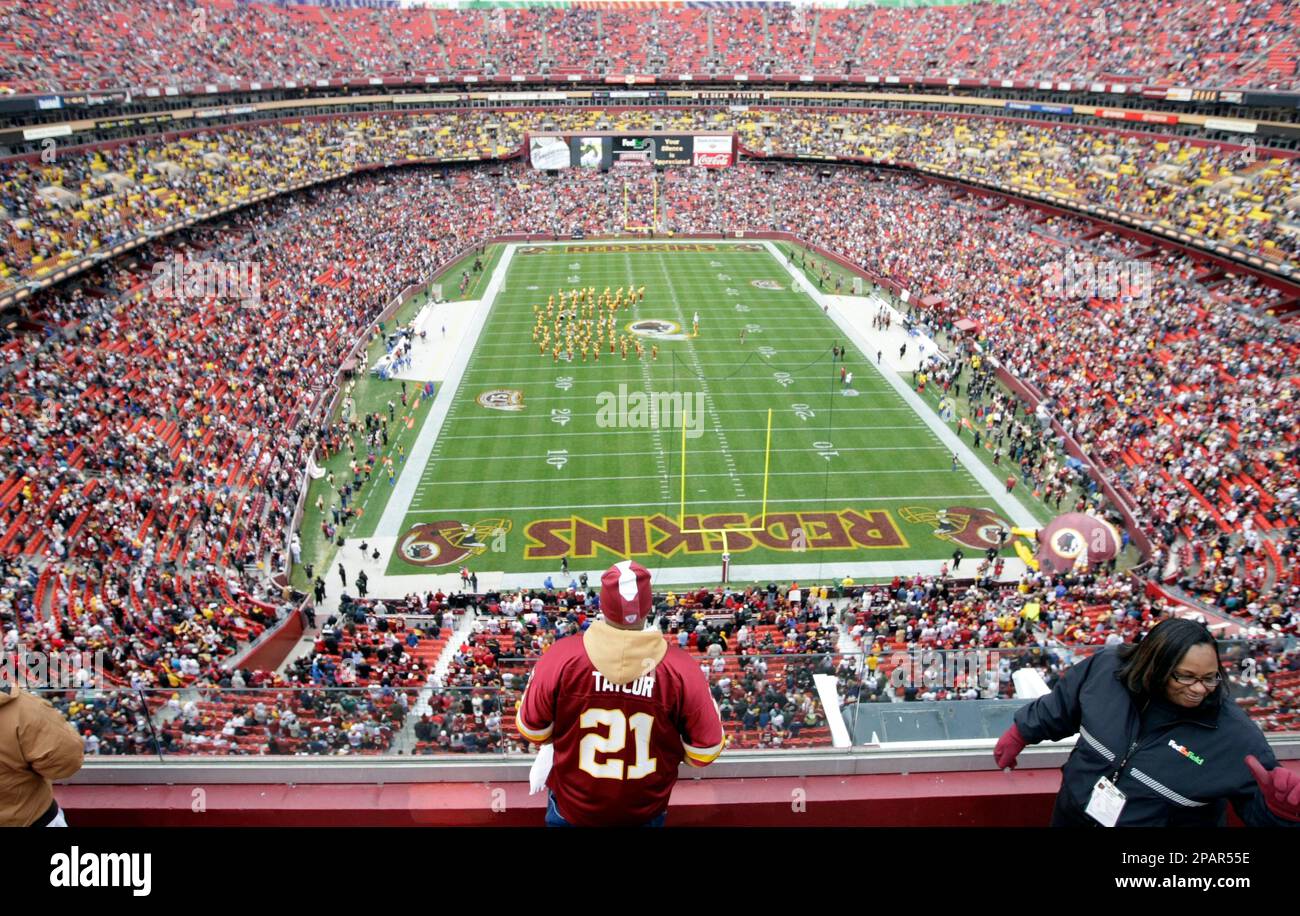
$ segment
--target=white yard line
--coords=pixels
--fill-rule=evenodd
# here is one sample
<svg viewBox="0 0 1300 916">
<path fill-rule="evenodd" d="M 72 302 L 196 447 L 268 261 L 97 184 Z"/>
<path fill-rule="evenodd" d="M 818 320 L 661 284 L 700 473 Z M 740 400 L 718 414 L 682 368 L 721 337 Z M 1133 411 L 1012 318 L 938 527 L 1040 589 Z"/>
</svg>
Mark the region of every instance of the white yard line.
<svg viewBox="0 0 1300 916">
<path fill-rule="evenodd" d="M 498 440 L 505 436 L 512 439 L 543 437 L 554 438 L 555 432 L 544 433 L 500 433 L 493 435 L 449 435 L 442 438 L 446 441 L 457 440 Z M 911 430 L 928 433 L 928 431 L 919 429 L 916 424 L 898 425 L 885 425 L 870 424 L 866 425 L 837 425 L 835 430 Z M 597 436 L 610 437 L 615 434 L 622 434 L 622 430 L 599 430 L 584 432 L 572 432 L 564 434 L 566 439 L 584 436 Z M 732 432 L 766 432 L 767 426 L 760 427 L 732 427 Z M 796 431 L 798 427 L 782 427 L 774 424 L 773 429 L 774 434 Z"/>
<path fill-rule="evenodd" d="M 723 414 L 759 414 L 766 417 L 768 410 L 767 406 L 759 408 L 719 408 L 710 413 Z M 572 403 L 573 395 L 549 397 L 544 396 L 525 399 L 525 406 L 532 404 L 558 401 Z M 906 405 L 894 407 L 883 407 L 873 406 L 869 408 L 869 412 L 884 412 L 901 411 L 910 412 L 912 408 Z M 500 416 L 492 415 L 475 416 L 471 415 L 464 418 L 465 422 L 477 420 L 484 420 L 500 422 Z M 600 411 L 595 411 L 588 413 L 574 413 L 570 415 L 576 418 L 584 418 L 593 419 L 600 415 Z M 646 391 L 653 391 L 655 388 L 647 388 Z"/>
<path fill-rule="evenodd" d="M 856 447 L 837 447 L 838 452 L 851 452 L 904 451 L 908 452 L 927 451 L 947 451 L 944 445 L 919 445 L 917 446 L 878 446 Z M 620 457 L 648 457 L 663 454 L 661 449 L 646 451 L 599 452 L 601 458 Z M 543 460 L 550 456 L 547 452 L 539 454 L 512 454 L 497 460 Z M 469 456 L 467 457 L 444 457 L 439 460 L 443 462 L 483 462 L 482 456 Z M 733 449 L 733 454 L 764 454 L 765 448 L 750 448 L 748 449 Z"/>
<path fill-rule="evenodd" d="M 742 375 L 738 374 L 716 379 L 714 381 L 741 382 L 759 382 L 772 380 L 772 375 Z M 512 375 L 534 372 L 542 376 L 552 375 L 563 368 L 556 363 L 543 368 L 530 369 L 526 368 L 512 368 Z M 818 392 L 825 393 L 825 379 L 793 377 L 793 383 L 785 390 L 790 391 L 798 390 L 801 383 L 807 384 L 815 382 L 819 385 Z M 855 387 L 859 392 L 868 391 L 885 395 L 894 393 L 894 388 L 885 384 L 858 386 L 855 378 Z M 587 379 L 575 377 L 573 383 L 574 388 L 584 385 L 598 386 L 607 389 L 610 385 L 609 379 Z M 571 365 L 562 360 L 566 367 Z M 501 373 L 498 367 L 496 374 Z"/>
</svg>

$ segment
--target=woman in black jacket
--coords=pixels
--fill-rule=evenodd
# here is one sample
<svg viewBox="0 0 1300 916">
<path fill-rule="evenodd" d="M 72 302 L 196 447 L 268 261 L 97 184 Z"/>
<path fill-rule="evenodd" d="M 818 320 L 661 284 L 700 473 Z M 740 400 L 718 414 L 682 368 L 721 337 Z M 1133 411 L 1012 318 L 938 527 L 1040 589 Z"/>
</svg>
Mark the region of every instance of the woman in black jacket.
<svg viewBox="0 0 1300 916">
<path fill-rule="evenodd" d="M 1226 820 L 1226 803 L 1231 802 L 1243 822 L 1251 826 L 1300 826 L 1300 775 L 1280 767 L 1262 732 L 1229 697 L 1227 680 L 1213 635 L 1199 622 L 1172 618 L 1159 623 L 1140 643 L 1101 651 L 1066 671 L 1052 692 L 1018 709 L 1013 725 L 1001 737 L 993 753 L 999 768 L 1013 767 L 1025 745 L 1079 735 L 1075 748 L 1064 767 L 1062 785 L 1053 811 L 1052 826 L 1221 826 Z"/>
</svg>

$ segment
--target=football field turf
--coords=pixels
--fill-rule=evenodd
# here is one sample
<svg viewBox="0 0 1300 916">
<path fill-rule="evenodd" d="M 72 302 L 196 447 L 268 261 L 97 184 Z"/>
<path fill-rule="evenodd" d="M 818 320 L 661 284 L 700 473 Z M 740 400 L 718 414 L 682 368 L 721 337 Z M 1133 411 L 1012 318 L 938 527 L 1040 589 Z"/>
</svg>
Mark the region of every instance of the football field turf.
<svg viewBox="0 0 1300 916">
<path fill-rule="evenodd" d="M 850 343 L 809 294 L 792 289 L 792 279 L 765 244 L 692 242 L 517 246 L 426 465 L 404 469 L 418 476 L 386 573 L 394 575 L 470 570 L 546 574 L 566 556 L 574 570 L 596 570 L 630 556 L 653 570 L 698 568 L 700 581 L 717 578 L 724 539 L 700 529 L 761 528 L 727 536 L 733 564 L 797 564 L 805 578 L 834 578 L 865 561 L 936 560 L 950 558 L 955 541 L 935 532 L 959 529 L 968 554 L 1004 512 L 924 422 L 869 357 L 849 345 L 846 359 L 836 360 L 832 347 Z M 560 290 L 594 287 L 597 291 L 645 286 L 644 300 L 617 311 L 617 331 L 639 335 L 645 358 L 610 353 L 606 340 L 599 359 L 556 360 L 550 348 L 539 354 L 533 311 Z M 652 391 L 677 409 L 664 413 L 644 408 Z M 682 512 L 683 426 L 687 470 Z M 841 382 L 841 368 L 853 373 L 850 385 Z M 769 409 L 772 445 L 766 449 Z"/>
</svg>

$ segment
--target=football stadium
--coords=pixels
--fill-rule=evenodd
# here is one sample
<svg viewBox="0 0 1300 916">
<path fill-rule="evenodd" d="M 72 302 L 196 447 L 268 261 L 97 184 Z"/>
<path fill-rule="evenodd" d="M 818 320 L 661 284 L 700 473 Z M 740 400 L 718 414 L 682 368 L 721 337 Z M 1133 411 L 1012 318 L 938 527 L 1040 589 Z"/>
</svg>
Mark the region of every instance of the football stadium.
<svg viewBox="0 0 1300 916">
<path fill-rule="evenodd" d="M 85 827 L 626 826 L 804 827 L 1295 826 L 1300 819 L 1300 10 L 1292 0 L 1206 4 L 1052 0 L 783 2 L 0 0 L 0 824 Z"/>
</svg>

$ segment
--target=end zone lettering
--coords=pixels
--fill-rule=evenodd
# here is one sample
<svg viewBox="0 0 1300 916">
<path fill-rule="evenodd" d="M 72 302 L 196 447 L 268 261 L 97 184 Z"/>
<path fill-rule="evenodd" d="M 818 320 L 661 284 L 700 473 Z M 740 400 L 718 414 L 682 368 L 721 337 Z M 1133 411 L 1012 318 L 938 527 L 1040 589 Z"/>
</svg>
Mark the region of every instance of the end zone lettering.
<svg viewBox="0 0 1300 916">
<path fill-rule="evenodd" d="M 598 523 L 576 516 L 535 520 L 526 527 L 525 559 L 553 559 L 567 556 L 579 558 L 594 557 L 601 548 L 616 558 L 653 555 L 667 558 L 677 554 L 722 554 L 723 536 L 697 532 L 701 529 L 723 530 L 764 525 L 762 515 L 747 516 L 738 512 L 704 516 L 688 514 L 680 523 L 663 515 L 606 517 Z M 727 545 L 732 555 L 760 548 L 782 551 L 907 548 L 909 544 L 887 510 L 768 513 L 763 531 L 728 533 Z"/>
<path fill-rule="evenodd" d="M 632 243 L 624 244 L 569 245 L 564 247 L 565 253 L 609 253 L 673 251 L 691 252 L 714 251 L 718 250 L 718 245 L 707 243 Z"/>
</svg>

